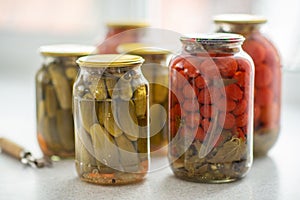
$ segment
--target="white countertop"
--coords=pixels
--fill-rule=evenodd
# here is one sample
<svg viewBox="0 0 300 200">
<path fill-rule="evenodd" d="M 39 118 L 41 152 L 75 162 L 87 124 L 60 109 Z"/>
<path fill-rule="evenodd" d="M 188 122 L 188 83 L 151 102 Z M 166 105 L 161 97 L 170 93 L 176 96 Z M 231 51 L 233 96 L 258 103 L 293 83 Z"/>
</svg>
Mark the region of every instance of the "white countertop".
<svg viewBox="0 0 300 200">
<path fill-rule="evenodd" d="M 274 200 L 289 199 L 300 199 L 300 191 L 299 187 L 300 179 L 300 164 L 298 151 L 300 153 L 300 135 L 298 131 L 300 116 L 300 105 L 284 105 L 282 117 L 282 130 L 278 141 L 267 157 L 256 159 L 250 172 L 244 179 L 233 183 L 221 184 L 204 184 L 188 182 L 175 178 L 168 166 L 161 169 L 149 173 L 145 181 L 133 185 L 119 186 L 102 186 L 90 184 L 80 181 L 75 171 L 75 165 L 73 160 L 66 160 L 55 162 L 52 168 L 35 169 L 24 166 L 12 158 L 0 153 L 0 200 L 19 199 L 116 199 L 239 199 L 270 199 Z M 0 136 L 4 136 L 14 140 L 32 151 L 37 156 L 41 156 L 35 133 L 35 110 L 34 87 L 33 83 L 25 84 L 4 84 L 2 79 L 0 86 L 1 93 L 0 114 Z M 153 165 L 161 163 L 160 159 L 155 159 Z"/>
</svg>

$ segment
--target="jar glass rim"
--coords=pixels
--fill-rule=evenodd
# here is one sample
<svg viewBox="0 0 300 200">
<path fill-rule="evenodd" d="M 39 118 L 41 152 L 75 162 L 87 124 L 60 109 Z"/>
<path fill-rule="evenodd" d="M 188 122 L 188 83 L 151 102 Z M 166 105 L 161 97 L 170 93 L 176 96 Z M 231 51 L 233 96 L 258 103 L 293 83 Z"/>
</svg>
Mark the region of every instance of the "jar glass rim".
<svg viewBox="0 0 300 200">
<path fill-rule="evenodd" d="M 230 33 L 204 33 L 202 34 L 187 34 L 183 36 L 180 37 L 181 42 L 185 43 L 186 42 L 196 42 L 202 44 L 227 44 L 242 43 L 245 39 L 242 35 L 238 34 Z"/>
</svg>

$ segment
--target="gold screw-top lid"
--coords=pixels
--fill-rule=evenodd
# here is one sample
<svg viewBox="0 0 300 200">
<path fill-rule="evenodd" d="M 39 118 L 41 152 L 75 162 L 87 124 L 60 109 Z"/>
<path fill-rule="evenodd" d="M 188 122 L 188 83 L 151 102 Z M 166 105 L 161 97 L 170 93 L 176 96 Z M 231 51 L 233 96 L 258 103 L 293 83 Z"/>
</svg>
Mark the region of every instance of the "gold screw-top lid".
<svg viewBox="0 0 300 200">
<path fill-rule="evenodd" d="M 259 24 L 266 23 L 267 21 L 267 19 L 265 17 L 257 15 L 245 14 L 222 14 L 220 15 L 216 15 L 213 19 L 215 23 L 222 23 L 239 24 Z"/>
<path fill-rule="evenodd" d="M 153 45 L 142 43 L 125 43 L 123 44 L 122 44 L 117 47 L 117 51 L 120 53 L 127 53 L 139 55 L 160 55 L 171 54 L 171 51 L 158 47 Z"/>
<path fill-rule="evenodd" d="M 57 57 L 70 56 L 83 56 L 91 54 L 96 50 L 96 47 L 94 46 L 83 45 L 71 44 L 59 44 L 55 45 L 51 45 L 41 46 L 39 49 L 40 53 L 44 56 L 53 56 Z"/>
<path fill-rule="evenodd" d="M 245 39 L 242 35 L 238 34 L 228 33 L 206 33 L 204 34 L 188 34 L 184 36 L 181 36 L 180 39 L 183 43 L 186 42 L 197 42 L 204 45 L 223 44 L 242 43 Z"/>
<path fill-rule="evenodd" d="M 140 21 L 114 21 L 106 23 L 106 26 L 112 28 L 141 28 L 148 27 L 149 25 L 149 23 Z"/>
<path fill-rule="evenodd" d="M 81 57 L 75 62 L 81 67 L 96 67 L 94 68 L 101 67 L 124 67 L 133 66 L 137 64 L 142 64 L 145 60 L 141 57 L 136 55 L 132 55 L 126 54 L 125 55 L 119 54 L 103 54 L 101 55 L 94 55 Z"/>
</svg>

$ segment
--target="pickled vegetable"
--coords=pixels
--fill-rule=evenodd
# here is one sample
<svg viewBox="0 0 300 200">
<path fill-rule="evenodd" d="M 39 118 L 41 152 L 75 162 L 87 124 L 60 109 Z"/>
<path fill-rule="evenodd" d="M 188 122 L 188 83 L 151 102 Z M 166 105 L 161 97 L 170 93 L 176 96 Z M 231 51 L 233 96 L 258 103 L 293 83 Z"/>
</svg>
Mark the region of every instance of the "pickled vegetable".
<svg viewBox="0 0 300 200">
<path fill-rule="evenodd" d="M 259 33 L 257 33 L 248 37 L 243 46 L 245 50 L 253 59 L 255 63 L 255 107 L 254 114 L 256 117 L 254 123 L 254 152 L 256 156 L 265 155 L 277 140 L 280 128 L 280 118 L 281 96 L 281 66 L 278 53 L 271 43 Z"/>
<path fill-rule="evenodd" d="M 138 85 L 132 83 L 133 79 L 140 79 L 142 75 L 134 75 L 132 68 L 115 68 L 108 68 L 103 72 L 102 76 L 94 77 L 93 80 L 101 80 L 101 84 L 97 84 L 95 88 L 92 88 L 84 80 L 90 80 L 91 74 L 79 75 L 78 79 L 74 87 L 74 109 L 76 133 L 77 140 L 81 140 L 81 148 L 76 149 L 76 164 L 80 178 L 85 181 L 100 184 L 124 184 L 142 180 L 148 169 L 148 159 L 147 155 L 148 143 L 148 122 L 147 118 L 148 110 L 148 85 L 142 81 L 135 81 Z M 106 94 L 105 98 L 96 98 L 94 91 L 99 91 Z M 81 135 L 88 135 L 90 142 L 82 141 Z M 140 134 L 140 127 L 144 126 L 146 130 L 145 134 Z M 86 92 L 83 95 L 80 90 L 82 86 L 87 88 Z M 91 154 L 84 153 L 88 158 L 83 159 L 79 156 L 87 151 Z M 96 163 L 89 162 L 94 159 Z M 80 167 L 82 166 L 91 166 L 89 167 Z M 83 86 L 82 83 L 87 84 Z"/>
<path fill-rule="evenodd" d="M 114 107 L 112 107 L 111 99 L 102 100 L 94 104 L 88 100 L 83 99 L 76 99 L 76 101 L 80 111 L 80 105 L 85 105 L 85 110 L 95 110 L 97 104 L 102 105 L 102 110 L 99 109 L 99 113 L 102 113 L 104 122 L 103 124 L 95 122 L 91 123 L 89 134 L 91 135 L 92 147 L 94 154 L 89 156 L 93 159 L 97 160 L 97 166 L 91 167 L 90 170 L 82 169 L 82 173 L 83 180 L 101 184 L 123 184 L 128 182 L 127 178 L 134 179 L 139 177 L 143 177 L 147 170 L 148 165 L 144 166 L 147 161 L 147 157 L 141 157 L 144 159 L 139 159 L 139 154 L 147 153 L 146 149 L 147 149 L 147 137 L 140 137 L 139 128 L 142 124 L 138 122 L 135 112 L 135 109 L 133 101 L 126 101 L 119 99 L 115 102 L 117 107 L 117 111 L 112 111 Z M 83 116 L 81 114 L 81 119 L 76 126 L 78 126 L 79 134 L 85 134 L 80 132 L 80 130 L 85 132 Z M 109 180 L 103 180 L 99 183 L 99 179 L 105 179 L 106 175 L 111 173 Z M 82 159 L 80 165 L 85 166 L 90 164 L 86 163 Z M 94 119 L 92 112 L 91 111 L 90 116 L 86 115 L 86 117 Z M 118 171 L 124 171 L 125 175 L 118 174 Z M 134 172 L 138 174 L 129 175 L 130 172 Z M 126 111 L 126 105 L 129 110 Z M 76 152 L 81 151 L 79 148 Z M 146 114 L 142 117 L 146 118 Z M 95 179 L 92 177 L 98 177 Z"/>
<path fill-rule="evenodd" d="M 225 52 L 220 50 L 216 44 L 207 47 L 213 49 L 211 54 L 200 53 L 195 56 L 189 54 L 176 56 L 170 64 L 171 70 L 170 78 L 171 80 L 170 103 L 170 117 L 169 121 L 170 125 L 170 136 L 169 157 L 174 174 L 178 177 L 186 180 L 198 182 L 208 182 L 213 183 L 234 181 L 244 176 L 248 171 L 251 164 L 251 156 L 252 134 L 252 90 L 253 82 L 250 80 L 253 75 L 251 62 L 245 58 L 235 54 L 234 50 Z"/>
<path fill-rule="evenodd" d="M 36 108 L 37 116 L 37 129 L 39 136 L 39 142 L 44 154 L 51 157 L 51 156 L 68 157 L 73 156 L 75 152 L 74 135 L 74 125 L 72 111 L 71 112 L 72 97 L 71 93 L 74 80 L 77 75 L 78 68 L 73 57 L 64 57 L 60 58 L 57 58 L 43 66 L 43 68 L 36 74 L 36 96 L 37 110 Z"/>
<path fill-rule="evenodd" d="M 259 156 L 266 155 L 269 150 L 273 147 L 277 140 L 279 134 L 280 126 L 281 93 L 281 79 L 282 77 L 280 57 L 276 48 L 272 43 L 261 31 L 261 25 L 268 21 L 265 17 L 261 16 L 242 14 L 227 14 L 216 16 L 215 19 L 216 26 L 218 32 L 227 32 L 238 33 L 244 35 L 246 39 L 241 47 L 250 55 L 254 62 L 255 66 L 255 81 L 254 100 L 255 98 L 254 107 L 254 152 L 255 156 Z M 243 79 L 246 74 L 242 72 L 235 75 L 237 80 Z"/>
<path fill-rule="evenodd" d="M 107 24 L 108 31 L 106 35 L 105 40 L 102 42 L 97 46 L 98 52 L 100 54 L 106 54 L 117 53 L 117 48 L 119 44 L 131 42 L 138 42 L 141 36 L 144 32 L 143 28 L 150 26 L 146 23 L 142 22 L 113 22 Z"/>
<path fill-rule="evenodd" d="M 167 145 L 168 141 L 167 142 L 168 128 L 167 122 L 168 120 L 168 70 L 161 62 L 166 59 L 166 55 L 162 56 L 162 55 L 153 55 L 146 61 L 150 64 L 142 67 L 143 71 L 145 74 L 146 78 L 151 77 L 149 81 L 150 83 L 150 104 L 151 112 L 150 110 L 151 121 L 150 130 L 151 134 L 150 143 L 150 148 L 151 152 L 156 153 L 159 155 L 167 154 L 159 150 L 163 148 L 163 147 Z M 160 110 L 160 114 L 156 113 L 155 109 L 152 109 L 154 105 L 160 105 L 161 109 Z M 155 113 L 151 113 L 152 110 Z"/>
<path fill-rule="evenodd" d="M 146 50 L 140 54 L 144 59 L 145 57 L 145 62 L 142 67 L 142 71 L 148 81 L 149 81 L 150 85 L 149 89 L 150 107 L 151 108 L 150 113 L 151 124 L 150 125 L 150 150 L 153 155 L 164 155 L 168 152 L 163 152 L 163 147 L 167 146 L 168 140 L 168 127 L 167 123 L 168 119 L 168 92 L 169 94 L 168 85 L 169 80 L 168 75 L 168 68 L 164 65 L 166 65 L 166 60 L 169 54 L 163 53 L 165 54 L 147 54 L 147 50 Z M 135 95 L 146 92 L 139 88 L 135 91 Z M 142 112 L 146 108 L 138 108 Z M 158 113 L 157 111 L 158 105 L 160 108 Z M 135 99 L 138 99 L 137 95 Z M 144 103 L 140 105 L 145 105 Z"/>
</svg>

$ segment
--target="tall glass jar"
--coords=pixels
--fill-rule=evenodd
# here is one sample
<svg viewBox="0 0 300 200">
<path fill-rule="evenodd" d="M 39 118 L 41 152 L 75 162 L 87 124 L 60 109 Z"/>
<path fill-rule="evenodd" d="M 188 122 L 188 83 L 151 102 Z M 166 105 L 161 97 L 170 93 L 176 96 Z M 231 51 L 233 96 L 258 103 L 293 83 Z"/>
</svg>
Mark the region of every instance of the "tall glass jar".
<svg viewBox="0 0 300 200">
<path fill-rule="evenodd" d="M 74 134 L 72 108 L 72 87 L 77 75 L 78 67 L 76 63 L 76 59 L 81 56 L 84 56 L 90 54 L 95 50 L 95 46 L 71 45 L 67 45 L 53 45 L 43 46 L 39 49 L 43 57 L 43 62 L 42 66 L 36 74 L 35 80 L 36 82 L 36 105 L 37 127 L 37 134 L 38 142 L 44 155 L 54 158 L 54 156 L 63 157 L 69 157 L 74 156 L 75 151 L 74 148 Z"/>
<path fill-rule="evenodd" d="M 244 39 L 241 35 L 216 33 L 214 34 L 193 35 L 183 36 L 180 38 L 183 45 L 181 54 L 172 59 L 170 65 L 170 94 L 169 110 L 170 114 L 169 123 L 170 130 L 169 153 L 169 160 L 173 171 L 176 176 L 182 179 L 197 182 L 215 183 L 230 182 L 242 178 L 249 170 L 252 164 L 253 105 L 253 60 L 242 50 L 241 45 Z"/>
<path fill-rule="evenodd" d="M 97 46 L 98 52 L 100 54 L 108 54 L 117 53 L 117 48 L 120 44 L 134 42 L 138 42 L 144 32 L 143 28 L 145 28 L 149 26 L 147 23 L 143 22 L 111 22 L 106 24 L 107 28 L 107 33 L 105 39 L 105 41 L 101 43 Z"/>
<path fill-rule="evenodd" d="M 169 80 L 167 67 L 171 52 L 167 50 L 161 48 L 146 44 L 138 43 L 126 43 L 119 45 L 117 49 L 119 53 L 128 53 L 138 55 L 143 57 L 145 61 L 141 68 L 144 75 L 148 81 L 150 86 L 149 94 L 150 104 L 150 146 L 150 151 L 152 155 L 167 155 L 168 127 L 168 92 L 169 94 L 168 85 L 168 80 Z"/>
<path fill-rule="evenodd" d="M 215 17 L 216 31 L 219 32 L 230 32 L 242 34 L 246 39 L 243 45 L 243 49 L 252 57 L 255 65 L 255 87 L 254 96 L 255 100 L 254 107 L 254 154 L 257 156 L 266 154 L 276 142 L 279 134 L 280 128 L 281 91 L 281 66 L 279 54 L 274 45 L 261 33 L 261 25 L 267 22 L 266 18 L 260 16 L 240 14 L 223 14 Z"/>
<path fill-rule="evenodd" d="M 142 74 L 140 67 L 144 60 L 142 57 L 131 55 L 109 54 L 102 55 L 88 56 L 79 58 L 77 62 L 80 67 L 80 72 L 74 86 L 73 95 L 73 99 L 75 130 L 75 158 L 77 173 L 82 180 L 93 183 L 106 185 L 115 184 L 124 184 L 136 182 L 143 180 L 148 170 L 149 145 L 149 114 L 148 83 Z"/>
</svg>

